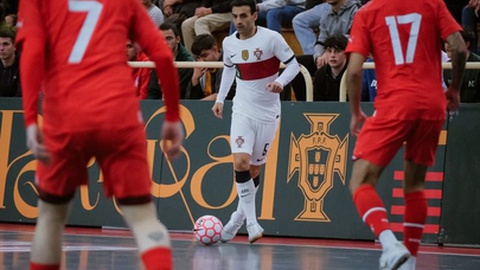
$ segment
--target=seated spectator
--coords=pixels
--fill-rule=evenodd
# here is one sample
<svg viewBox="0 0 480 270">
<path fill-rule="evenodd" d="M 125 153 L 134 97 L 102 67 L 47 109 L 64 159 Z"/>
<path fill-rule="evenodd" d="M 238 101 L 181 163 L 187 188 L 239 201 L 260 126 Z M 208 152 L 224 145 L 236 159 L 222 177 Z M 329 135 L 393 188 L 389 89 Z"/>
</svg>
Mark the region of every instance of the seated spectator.
<svg viewBox="0 0 480 270">
<path fill-rule="evenodd" d="M 307 55 L 297 56 L 297 61 L 309 71 L 312 77 L 319 68 L 326 64 L 326 55 L 324 55 L 324 49 L 323 44 L 328 37 L 336 35 L 348 35 L 353 21 L 354 16 L 360 6 L 360 2 L 357 0 L 340 0 L 336 1 L 328 1 L 329 10 L 321 21 L 320 24 L 320 31 L 317 42 L 314 48 L 314 55 Z M 295 93 L 296 101 L 306 101 L 305 82 L 302 76 L 298 75 L 291 83 Z"/>
<path fill-rule="evenodd" d="M 369 101 L 373 102 L 376 96 L 377 90 L 377 85 L 376 74 L 375 69 L 364 69 L 363 71 L 362 84 L 361 101 L 365 101 L 367 102 Z M 369 56 L 366 61 L 367 62 L 373 62 L 373 59 Z"/>
<path fill-rule="evenodd" d="M 461 21 L 463 26 L 467 27 L 473 31 L 475 37 L 471 44 L 470 50 L 474 53 L 479 53 L 479 50 L 477 42 L 478 38 L 478 31 L 477 24 L 479 16 L 480 2 L 480 0 L 472 0 L 462 9 Z"/>
<path fill-rule="evenodd" d="M 147 8 L 149 14 L 152 19 L 157 26 L 157 27 L 161 25 L 164 21 L 164 16 L 162 10 L 158 7 L 152 3 L 152 0 L 142 0 L 143 5 Z"/>
<path fill-rule="evenodd" d="M 322 0 L 306 0 L 306 10 L 298 14 L 293 18 L 292 25 L 297 39 L 302 49 L 303 54 L 313 55 L 314 51 L 313 49 L 315 45 L 317 39 L 317 35 L 316 31 L 318 31 L 321 20 L 330 9 L 330 5 Z M 310 5 L 314 4 L 314 6 Z"/>
<path fill-rule="evenodd" d="M 480 103 L 480 69 L 466 69 L 464 73 L 462 85 L 460 91 L 460 101 L 463 103 Z M 471 45 L 475 37 L 474 33 L 470 29 L 465 26 L 463 26 L 462 36 L 468 49 L 467 56 L 467 62 L 480 62 L 480 56 L 470 51 Z M 451 69 L 445 69 L 443 74 L 445 82 L 448 87 L 451 83 L 452 78 Z M 451 49 L 447 42 L 445 46 L 448 58 L 451 58 Z"/>
<path fill-rule="evenodd" d="M 190 82 L 187 88 L 186 95 L 187 99 L 215 100 L 220 87 L 222 73 L 221 69 L 203 68 L 195 68 Z M 192 45 L 192 52 L 198 61 L 222 61 L 223 57 L 222 51 L 218 48 L 216 40 L 212 35 L 208 34 L 197 35 Z M 227 99 L 231 99 L 233 97 L 235 89 L 233 84 Z"/>
<path fill-rule="evenodd" d="M 163 12 L 165 16 L 165 22 L 172 23 L 176 25 L 177 29 L 181 29 L 181 24 L 188 18 L 194 16 L 196 8 L 200 7 L 202 0 L 164 0 L 163 3 Z"/>
<path fill-rule="evenodd" d="M 181 38 L 178 30 L 174 24 L 170 23 L 163 23 L 160 28 L 166 41 L 168 45 L 172 51 L 175 58 L 175 62 L 185 62 L 194 61 L 191 55 L 181 43 Z M 194 71 L 190 68 L 180 68 L 182 69 L 177 69 L 179 77 L 180 83 L 180 98 L 185 100 L 185 95 L 186 89 L 190 81 Z M 162 93 L 161 86 L 156 75 L 156 72 L 152 72 L 149 85 L 148 94 L 147 99 L 162 99 L 163 95 Z"/>
<path fill-rule="evenodd" d="M 1 62 L 0 69 L 0 97 L 21 97 L 22 95 L 21 88 L 20 84 L 19 55 L 16 51 L 14 44 L 15 37 L 15 33 L 8 27 L 2 26 L 0 29 L 0 58 Z"/>
<path fill-rule="evenodd" d="M 134 80 L 134 85 L 137 89 L 136 96 L 140 99 L 145 99 L 147 96 L 150 77 L 152 72 L 152 68 L 132 68 L 132 76 Z M 142 52 L 138 45 L 134 44 L 130 40 L 126 42 L 127 51 L 127 61 L 149 61 L 148 57 Z"/>
<path fill-rule="evenodd" d="M 195 15 L 185 20 L 182 24 L 182 31 L 185 47 L 191 52 L 191 47 L 196 35 L 206 34 L 210 34 L 216 30 L 227 29 L 231 20 L 231 9 L 230 4 L 233 0 L 204 0 L 201 6 L 195 10 Z"/>
<path fill-rule="evenodd" d="M 264 26 L 281 34 L 282 23 L 290 25 L 294 17 L 298 14 L 305 10 L 305 0 L 264 0 L 264 1 L 257 3 L 257 8 L 258 18 L 256 23 L 257 25 Z M 230 29 L 229 33 L 231 34 L 236 31 L 235 26 L 232 21 L 230 24 Z"/>
<path fill-rule="evenodd" d="M 314 101 L 339 101 L 340 84 L 343 75 L 347 67 L 347 58 L 345 51 L 348 41 L 348 39 L 343 35 L 335 35 L 326 39 L 324 45 L 325 49 L 325 53 L 327 56 L 327 64 L 323 66 L 315 72 L 314 81 Z"/>
</svg>

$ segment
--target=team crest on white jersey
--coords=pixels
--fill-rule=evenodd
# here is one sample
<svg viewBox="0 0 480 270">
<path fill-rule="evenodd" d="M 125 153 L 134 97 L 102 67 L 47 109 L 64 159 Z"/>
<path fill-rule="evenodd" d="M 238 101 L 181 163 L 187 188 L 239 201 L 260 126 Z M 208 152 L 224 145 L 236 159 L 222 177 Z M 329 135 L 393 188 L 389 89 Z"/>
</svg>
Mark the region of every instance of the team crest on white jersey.
<svg viewBox="0 0 480 270">
<path fill-rule="evenodd" d="M 261 60 L 262 54 L 263 56 L 263 52 L 264 51 L 260 50 L 260 48 L 256 48 L 256 49 L 253 54 L 256 56 L 257 60 Z"/>
<path fill-rule="evenodd" d="M 238 136 L 235 141 L 237 145 L 238 148 L 242 148 L 243 142 L 244 144 L 244 140 L 243 136 Z"/>
<path fill-rule="evenodd" d="M 249 53 L 248 50 L 242 50 L 242 59 L 245 61 L 247 61 L 249 57 Z"/>
</svg>

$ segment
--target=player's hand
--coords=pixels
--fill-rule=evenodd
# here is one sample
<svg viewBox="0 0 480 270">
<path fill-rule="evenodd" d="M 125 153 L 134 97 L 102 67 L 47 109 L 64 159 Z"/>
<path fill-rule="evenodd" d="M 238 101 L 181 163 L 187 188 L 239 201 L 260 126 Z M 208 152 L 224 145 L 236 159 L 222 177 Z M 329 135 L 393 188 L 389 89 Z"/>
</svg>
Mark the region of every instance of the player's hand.
<svg viewBox="0 0 480 270">
<path fill-rule="evenodd" d="M 46 164 L 50 163 L 51 159 L 51 156 L 46 146 L 44 145 L 43 134 L 36 124 L 31 124 L 26 128 L 26 132 L 27 146 L 30 150 L 31 151 L 33 156 L 41 162 Z"/>
<path fill-rule="evenodd" d="M 460 99 L 459 92 L 461 92 L 455 89 L 449 88 L 448 89 L 445 93 L 447 100 L 447 109 L 449 112 L 453 112 L 457 111 L 460 103 Z"/>
<path fill-rule="evenodd" d="M 223 117 L 223 105 L 225 104 L 217 102 L 216 102 L 212 108 L 212 111 L 215 116 L 220 119 L 224 118 Z"/>
<path fill-rule="evenodd" d="M 275 93 L 279 93 L 283 91 L 283 87 L 280 83 L 276 82 L 271 82 L 266 85 L 266 89 L 271 92 Z"/>
<path fill-rule="evenodd" d="M 367 117 L 361 109 L 360 112 L 360 113 L 356 115 L 357 114 L 352 114 L 350 126 L 350 131 L 353 136 L 358 136 L 358 133 L 359 135 L 361 129 L 360 125 L 365 121 Z"/>
<path fill-rule="evenodd" d="M 325 52 L 324 54 L 318 57 L 317 56 L 316 63 L 317 69 L 318 69 L 322 67 L 327 64 L 328 60 L 327 58 L 327 54 Z"/>
<path fill-rule="evenodd" d="M 169 160 L 177 159 L 180 154 L 184 136 L 182 125 L 180 121 L 174 122 L 164 121 L 162 128 L 161 134 L 162 140 L 162 147 L 161 145 L 163 151 L 166 155 Z"/>
</svg>

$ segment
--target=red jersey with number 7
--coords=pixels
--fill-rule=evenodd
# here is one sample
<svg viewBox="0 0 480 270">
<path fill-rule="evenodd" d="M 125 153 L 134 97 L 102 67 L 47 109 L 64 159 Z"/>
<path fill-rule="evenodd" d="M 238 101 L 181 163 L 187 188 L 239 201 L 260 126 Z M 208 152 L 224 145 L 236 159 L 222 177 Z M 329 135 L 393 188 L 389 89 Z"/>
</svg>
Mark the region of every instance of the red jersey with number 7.
<svg viewBox="0 0 480 270">
<path fill-rule="evenodd" d="M 440 120 L 445 118 L 446 100 L 441 83 L 441 59 L 442 39 L 446 39 L 449 35 L 461 30 L 442 0 L 376 0 L 368 3 L 358 11 L 354 18 L 349 43 L 346 50 L 347 53 L 358 53 L 366 57 L 371 53 L 375 61 L 377 81 L 377 95 L 375 101 L 376 117 L 384 117 L 409 120 L 417 119 Z"/>
<path fill-rule="evenodd" d="M 179 121 L 179 88 L 178 77 L 173 60 L 173 56 L 162 35 L 150 18 L 140 0 L 21 0 L 19 10 L 19 31 L 17 37 L 17 47 L 25 49 L 21 62 L 24 107 L 26 126 L 36 122 L 39 91 L 44 90 L 43 113 L 45 127 L 60 131 L 91 130 L 96 128 L 121 127 L 138 124 L 141 119 L 138 103 L 130 68 L 127 63 L 126 46 L 127 38 L 135 41 L 157 66 L 157 72 L 165 94 L 165 102 L 167 107 L 166 120 Z M 29 54 L 33 50 L 42 50 L 44 58 L 32 59 Z"/>
</svg>

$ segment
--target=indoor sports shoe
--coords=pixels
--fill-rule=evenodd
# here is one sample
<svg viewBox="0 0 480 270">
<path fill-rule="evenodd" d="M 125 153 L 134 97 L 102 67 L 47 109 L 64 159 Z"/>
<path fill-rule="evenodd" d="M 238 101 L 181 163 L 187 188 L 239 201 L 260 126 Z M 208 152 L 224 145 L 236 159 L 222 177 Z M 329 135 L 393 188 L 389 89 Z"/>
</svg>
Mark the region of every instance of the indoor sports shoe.
<svg viewBox="0 0 480 270">
<path fill-rule="evenodd" d="M 410 256 L 410 258 L 403 264 L 397 269 L 399 270 L 416 270 L 416 257 L 412 256 Z"/>
<path fill-rule="evenodd" d="M 399 242 L 398 242 L 394 244 L 394 246 L 388 249 L 384 250 L 380 258 L 380 265 L 379 269 L 382 270 L 396 270 L 403 264 L 407 261 L 410 256 L 409 252 L 403 244 Z"/>
<path fill-rule="evenodd" d="M 220 241 L 224 243 L 225 243 L 231 240 L 236 235 L 238 231 L 242 226 L 244 222 L 246 216 L 242 213 L 236 211 L 232 213 L 231 218 L 228 222 L 223 228 Z"/>
<path fill-rule="evenodd" d="M 264 229 L 257 223 L 251 223 L 247 225 L 248 239 L 251 244 L 252 244 L 263 236 Z"/>
</svg>

